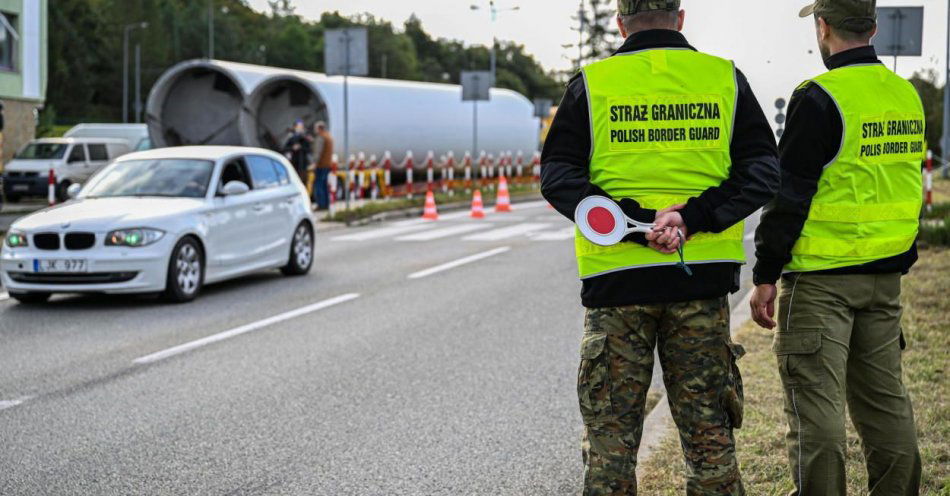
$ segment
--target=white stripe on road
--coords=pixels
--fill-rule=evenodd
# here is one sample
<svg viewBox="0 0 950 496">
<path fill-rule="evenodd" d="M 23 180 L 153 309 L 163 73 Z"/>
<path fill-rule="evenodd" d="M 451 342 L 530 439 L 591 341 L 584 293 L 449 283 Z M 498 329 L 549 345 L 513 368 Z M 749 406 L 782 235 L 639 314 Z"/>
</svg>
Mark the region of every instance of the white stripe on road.
<svg viewBox="0 0 950 496">
<path fill-rule="evenodd" d="M 411 225 L 397 226 L 391 227 L 371 229 L 361 232 L 339 236 L 330 239 L 333 241 L 364 241 L 398 235 L 422 230 L 430 228 L 432 224 L 413 224 Z"/>
<path fill-rule="evenodd" d="M 543 232 L 528 235 L 532 240 L 539 241 L 559 241 L 573 239 L 575 235 L 575 228 L 574 226 L 555 231 Z"/>
<path fill-rule="evenodd" d="M 0 292 L 0 301 L 3 301 L 9 299 L 9 294 L 5 292 Z"/>
<path fill-rule="evenodd" d="M 473 241 L 496 241 L 505 239 L 520 235 L 523 235 L 549 227 L 549 223 L 524 223 L 477 234 L 463 238 L 464 240 Z"/>
<path fill-rule="evenodd" d="M 161 360 L 246 333 L 262 329 L 275 324 L 289 320 L 358 298 L 359 294 L 352 293 L 339 296 L 252 323 L 177 346 L 135 359 L 132 363 L 139 364 L 146 364 Z"/>
<path fill-rule="evenodd" d="M 397 236 L 396 241 L 428 241 L 442 238 L 454 235 L 463 234 L 490 227 L 489 225 L 479 224 L 463 224 L 455 226 L 432 230 L 414 234 L 398 237 Z"/>
<path fill-rule="evenodd" d="M 31 396 L 22 397 L 17 399 L 11 400 L 0 400 L 0 411 L 7 409 L 12 408 L 21 404 L 31 399 Z"/>
<path fill-rule="evenodd" d="M 407 277 L 410 279 L 417 279 L 426 277 L 438 273 L 487 258 L 504 253 L 510 250 L 510 247 L 501 247 L 489 251 L 467 257 L 443 264 L 435 267 L 411 274 Z"/>
<path fill-rule="evenodd" d="M 395 226 L 430 225 L 431 225 L 432 221 L 425 219 L 418 218 L 414 219 L 393 222 L 392 225 Z M 451 220 L 463 218 L 469 216 L 471 212 L 467 211 L 461 211 L 444 214 L 439 214 L 439 220 Z"/>
</svg>

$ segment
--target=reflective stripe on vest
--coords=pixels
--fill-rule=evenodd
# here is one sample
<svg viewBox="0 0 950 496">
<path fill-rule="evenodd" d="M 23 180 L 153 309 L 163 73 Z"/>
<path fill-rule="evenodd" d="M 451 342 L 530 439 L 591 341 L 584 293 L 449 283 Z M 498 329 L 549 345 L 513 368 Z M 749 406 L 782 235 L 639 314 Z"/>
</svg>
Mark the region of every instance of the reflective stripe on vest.
<svg viewBox="0 0 950 496">
<path fill-rule="evenodd" d="M 823 170 L 802 234 L 792 250 L 793 257 L 785 270 L 796 272 L 824 270 L 857 265 L 898 255 L 909 250 L 917 236 L 922 198 L 920 165 L 925 156 L 925 118 L 920 98 L 912 85 L 879 63 L 835 69 L 813 80 L 835 101 L 843 118 L 844 134 L 839 156 Z"/>
<path fill-rule="evenodd" d="M 617 55 L 584 67 L 583 73 L 588 95 L 591 120 L 592 150 L 590 165 L 590 181 L 604 190 L 614 199 L 633 198 L 645 208 L 660 209 L 685 202 L 728 178 L 731 165 L 730 151 L 737 95 L 733 62 L 690 50 L 658 49 Z M 576 231 L 574 244 L 581 279 L 623 270 L 677 264 L 678 255 L 666 255 L 635 243 L 625 242 L 609 247 L 595 246 Z M 722 233 L 699 233 L 685 246 L 686 263 L 744 262 L 743 227 L 740 223 Z"/>
</svg>

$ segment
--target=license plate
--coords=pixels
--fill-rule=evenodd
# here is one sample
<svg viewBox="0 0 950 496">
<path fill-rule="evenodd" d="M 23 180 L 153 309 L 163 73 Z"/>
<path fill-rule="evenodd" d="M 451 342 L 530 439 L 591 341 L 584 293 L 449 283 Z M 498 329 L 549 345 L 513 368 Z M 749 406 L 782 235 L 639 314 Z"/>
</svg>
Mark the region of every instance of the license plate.
<svg viewBox="0 0 950 496">
<path fill-rule="evenodd" d="M 34 273 L 83 273 L 87 272 L 87 261 L 83 259 L 35 259 L 33 265 Z"/>
<path fill-rule="evenodd" d="M 16 184 L 11 186 L 11 190 L 16 192 L 27 191 L 29 190 L 29 185 L 25 184 Z"/>
</svg>

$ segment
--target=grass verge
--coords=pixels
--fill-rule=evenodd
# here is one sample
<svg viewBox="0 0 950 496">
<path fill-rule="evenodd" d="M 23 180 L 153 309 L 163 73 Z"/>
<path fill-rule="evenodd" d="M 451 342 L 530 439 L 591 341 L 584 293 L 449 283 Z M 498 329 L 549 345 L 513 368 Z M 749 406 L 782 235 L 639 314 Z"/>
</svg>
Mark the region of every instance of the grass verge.
<svg viewBox="0 0 950 496">
<path fill-rule="evenodd" d="M 921 260 L 904 281 L 904 332 L 908 345 L 903 362 L 905 383 L 913 399 L 923 466 L 922 494 L 950 496 L 950 404 L 946 368 L 950 362 L 950 308 L 945 297 L 950 291 L 950 248 L 921 250 Z M 793 488 L 786 464 L 784 400 L 774 356 L 770 350 L 772 333 L 750 323 L 741 328 L 736 338 L 750 353 L 740 362 L 746 390 L 745 424 L 737 433 L 737 448 L 747 493 L 757 495 L 782 495 Z M 682 455 L 674 428 L 651 458 L 640 466 L 642 494 L 661 495 L 680 495 L 685 482 Z M 867 494 L 867 484 L 860 441 L 848 421 L 849 430 L 847 472 L 849 494 Z"/>
</svg>

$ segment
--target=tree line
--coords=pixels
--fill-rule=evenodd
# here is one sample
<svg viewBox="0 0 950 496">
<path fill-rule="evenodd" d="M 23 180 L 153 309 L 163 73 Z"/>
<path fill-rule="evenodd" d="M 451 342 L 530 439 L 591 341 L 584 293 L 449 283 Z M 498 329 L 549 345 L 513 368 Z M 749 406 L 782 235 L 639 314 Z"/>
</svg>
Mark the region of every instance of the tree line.
<svg viewBox="0 0 950 496">
<path fill-rule="evenodd" d="M 143 105 L 151 86 L 166 69 L 180 61 L 208 56 L 209 1 L 202 0 L 51 0 L 49 11 L 49 80 L 46 105 L 41 114 L 41 125 L 72 124 L 79 122 L 121 122 L 122 116 L 123 31 L 127 24 L 147 22 L 148 28 L 131 30 L 131 46 L 141 44 Z M 269 12 L 259 12 L 248 6 L 245 0 L 213 0 L 214 24 L 214 55 L 217 59 L 319 72 L 324 70 L 324 30 L 336 28 L 362 26 L 369 30 L 370 76 L 417 81 L 458 83 L 461 70 L 488 70 L 490 56 L 489 47 L 466 45 L 460 41 L 434 38 L 425 31 L 420 20 L 413 16 L 399 27 L 368 14 L 347 17 L 335 12 L 324 13 L 318 20 L 307 20 L 298 15 L 288 0 L 270 1 Z M 562 75 L 547 71 L 519 43 L 500 42 L 497 51 L 497 86 L 514 90 L 530 98 L 558 99 L 563 91 Z"/>
</svg>

